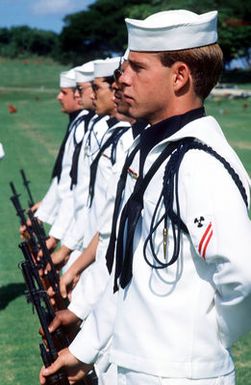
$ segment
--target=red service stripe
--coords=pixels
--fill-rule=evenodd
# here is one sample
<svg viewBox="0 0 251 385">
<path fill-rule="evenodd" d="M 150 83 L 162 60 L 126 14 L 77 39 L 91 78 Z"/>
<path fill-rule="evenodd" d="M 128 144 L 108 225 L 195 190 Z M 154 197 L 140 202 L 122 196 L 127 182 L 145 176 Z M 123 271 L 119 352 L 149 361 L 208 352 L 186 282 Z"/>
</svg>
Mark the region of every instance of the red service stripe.
<svg viewBox="0 0 251 385">
<path fill-rule="evenodd" d="M 213 234 L 213 230 L 211 230 L 211 232 L 209 234 L 203 250 L 202 256 L 205 260 L 205 258 L 207 247 L 211 239 Z"/>
<path fill-rule="evenodd" d="M 207 227 L 203 235 L 199 244 L 199 246 L 198 250 L 201 255 L 201 251 L 203 244 L 204 241 L 207 236 L 207 235 L 212 227 L 212 226 L 211 222 Z"/>
</svg>

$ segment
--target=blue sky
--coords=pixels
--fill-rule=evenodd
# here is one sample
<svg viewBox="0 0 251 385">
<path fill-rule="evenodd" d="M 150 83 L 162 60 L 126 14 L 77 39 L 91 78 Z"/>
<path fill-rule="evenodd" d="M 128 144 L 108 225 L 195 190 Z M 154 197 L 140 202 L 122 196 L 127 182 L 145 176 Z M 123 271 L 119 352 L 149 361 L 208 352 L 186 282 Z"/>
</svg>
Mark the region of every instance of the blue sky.
<svg viewBox="0 0 251 385">
<path fill-rule="evenodd" d="M 73 13 L 80 11 L 85 10 L 88 5 L 94 2 L 94 0 L 0 0 L 0 28 L 24 25 L 35 28 L 60 32 L 63 26 L 63 20 L 64 16 Z"/>
</svg>

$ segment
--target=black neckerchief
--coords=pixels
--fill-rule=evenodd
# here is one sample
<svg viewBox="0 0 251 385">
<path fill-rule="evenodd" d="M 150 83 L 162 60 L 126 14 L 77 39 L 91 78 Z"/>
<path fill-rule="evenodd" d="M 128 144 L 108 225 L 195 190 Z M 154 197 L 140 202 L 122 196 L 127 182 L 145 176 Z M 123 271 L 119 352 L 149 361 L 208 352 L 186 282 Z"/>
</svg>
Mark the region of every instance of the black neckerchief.
<svg viewBox="0 0 251 385">
<path fill-rule="evenodd" d="M 84 110 L 80 109 L 78 110 L 73 112 L 69 114 L 70 123 L 72 123 L 77 116 Z"/>
<path fill-rule="evenodd" d="M 133 139 L 134 138 L 135 138 L 142 133 L 142 132 L 147 126 L 148 125 L 146 121 L 142 119 L 137 120 L 134 124 L 132 124 Z"/>
<path fill-rule="evenodd" d="M 86 143 L 88 148 L 91 149 L 91 144 L 93 133 L 95 138 L 95 139 L 99 148 L 100 148 L 100 141 L 98 140 L 94 130 L 96 123 L 97 123 L 105 117 L 105 115 L 94 115 L 94 117 L 91 121 L 88 128 L 87 137 Z"/>
<path fill-rule="evenodd" d="M 124 268 L 128 266 L 130 277 L 133 255 L 128 255 L 124 255 L 124 250 L 129 250 L 131 254 L 134 253 L 131 246 L 133 240 L 130 238 L 130 247 L 126 247 L 128 230 L 129 229 L 131 235 L 135 230 L 141 210 L 131 210 L 135 205 L 134 199 L 137 199 L 136 205 L 142 208 L 143 206 L 143 195 L 137 194 L 137 191 L 145 191 L 146 186 L 143 185 L 145 180 L 149 183 L 153 175 L 149 178 L 143 178 L 142 173 L 144 162 L 148 153 L 153 147 L 164 139 L 169 137 L 179 130 L 188 123 L 205 115 L 205 111 L 203 107 L 196 109 L 188 112 L 182 115 L 172 117 L 167 119 L 147 128 L 146 130 L 142 131 L 139 144 L 130 155 L 127 159 L 123 168 L 121 176 L 118 185 L 114 208 L 111 236 L 106 255 L 108 271 L 111 272 L 115 255 L 116 235 L 117 222 L 119 214 L 119 209 L 123 192 L 125 185 L 127 173 L 126 172 L 132 162 L 134 157 L 139 149 L 140 153 L 140 176 L 135 184 L 133 193 L 124 206 L 123 211 L 123 223 L 120 222 L 118 234 L 119 233 L 122 239 L 118 239 L 120 246 L 116 253 L 115 284 L 115 291 L 117 288 L 117 280 Z M 137 214 L 137 218 L 133 217 Z"/>
<path fill-rule="evenodd" d="M 116 128 L 114 130 L 107 140 L 103 143 L 97 155 L 93 161 L 90 167 L 90 172 L 89 193 L 89 206 L 91 207 L 93 201 L 95 190 L 95 185 L 96 177 L 99 161 L 102 155 L 107 148 L 111 146 L 111 164 L 114 165 L 116 161 L 116 151 L 118 142 L 123 134 L 131 128 L 132 127 L 128 125 L 126 126 L 119 126 Z M 109 126 L 109 130 L 111 127 L 113 126 Z M 115 124 L 118 122 L 117 119 Z"/>
<path fill-rule="evenodd" d="M 81 149 L 83 142 L 84 134 L 81 140 L 77 143 L 74 133 L 74 150 L 72 158 L 72 163 L 70 173 L 71 180 L 71 184 L 70 188 L 72 191 L 73 187 L 73 186 L 77 185 L 78 179 L 78 171 L 79 157 Z M 93 111 L 89 111 L 88 113 L 81 116 L 76 122 L 76 126 L 77 126 L 83 122 L 84 124 L 84 133 L 88 132 L 87 131 L 88 125 L 90 121 L 95 114 L 95 112 Z"/>
<path fill-rule="evenodd" d="M 69 121 L 65 135 L 59 149 L 58 155 L 57 155 L 55 163 L 53 167 L 52 174 L 51 178 L 57 177 L 59 183 L 61 177 L 62 169 L 62 164 L 65 148 L 66 143 L 68 138 L 71 131 L 71 127 L 72 123 L 82 110 L 78 110 L 69 114 Z"/>
<path fill-rule="evenodd" d="M 145 160 L 148 154 L 152 148 L 166 138 L 170 137 L 191 121 L 200 118 L 205 115 L 205 111 L 204 107 L 192 110 L 184 114 L 171 117 L 156 124 L 143 131 L 141 135 L 140 162 L 140 166 L 139 175 L 142 175 L 142 172 Z"/>
</svg>

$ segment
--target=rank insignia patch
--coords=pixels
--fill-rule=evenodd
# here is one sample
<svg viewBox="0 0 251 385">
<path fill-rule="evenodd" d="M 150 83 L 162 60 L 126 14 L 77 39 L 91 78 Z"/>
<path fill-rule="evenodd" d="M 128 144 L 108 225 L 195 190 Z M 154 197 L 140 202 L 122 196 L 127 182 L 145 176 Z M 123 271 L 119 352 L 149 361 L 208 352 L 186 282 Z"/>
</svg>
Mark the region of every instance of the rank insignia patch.
<svg viewBox="0 0 251 385">
<path fill-rule="evenodd" d="M 203 213 L 203 215 L 199 215 L 190 218 L 187 223 L 190 236 L 194 246 L 197 252 L 201 258 L 205 259 L 210 258 L 211 255 L 215 255 L 217 248 L 217 238 L 215 232 L 214 223 L 212 215 Z"/>
<path fill-rule="evenodd" d="M 200 218 L 195 218 L 194 221 L 195 224 L 197 224 L 197 227 L 203 227 L 203 223 L 205 220 L 206 219 L 202 216 L 198 217 Z"/>
</svg>

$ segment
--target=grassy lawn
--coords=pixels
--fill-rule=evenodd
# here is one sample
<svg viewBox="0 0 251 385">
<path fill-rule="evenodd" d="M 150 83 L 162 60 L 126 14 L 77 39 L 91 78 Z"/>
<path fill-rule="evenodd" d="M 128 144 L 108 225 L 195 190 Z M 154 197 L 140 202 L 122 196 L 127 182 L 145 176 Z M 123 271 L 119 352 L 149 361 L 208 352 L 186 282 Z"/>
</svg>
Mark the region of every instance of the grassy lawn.
<svg viewBox="0 0 251 385">
<path fill-rule="evenodd" d="M 38 385 L 38 374 L 41 363 L 38 346 L 40 339 L 37 332 L 38 328 L 37 315 L 32 313 L 32 307 L 26 303 L 24 295 L 24 283 L 18 264 L 22 258 L 21 253 L 17 246 L 19 242 L 18 229 L 18 221 L 9 198 L 11 194 L 9 184 L 10 180 L 16 184 L 17 190 L 21 192 L 21 199 L 23 206 L 27 206 L 27 198 L 22 185 L 19 169 L 24 168 L 28 177 L 31 181 L 31 187 L 34 197 L 38 200 L 43 196 L 49 184 L 52 165 L 60 142 L 64 134 L 67 122 L 67 117 L 61 113 L 56 97 L 58 85 L 58 75 L 61 70 L 68 69 L 49 61 L 36 60 L 24 61 L 9 61 L 0 59 L 2 73 L 0 88 L 0 141 L 4 146 L 6 157 L 0 164 L 0 293 L 0 385 Z M 251 176 L 251 133 L 250 129 L 251 113 L 251 99 L 247 100 L 209 100 L 207 104 L 207 111 L 215 116 L 219 121 L 228 139 L 236 150 Z M 251 385 L 251 333 L 237 343 L 234 347 L 234 354 L 237 365 L 237 385 Z M 8 113 L 8 104 L 13 104 L 17 109 L 17 113 Z"/>
<path fill-rule="evenodd" d="M 58 87 L 58 76 L 63 66 L 53 64 L 32 62 L 28 64 L 22 62 L 10 61 L 2 64 L 4 76 L 0 88 L 0 119 L 1 123 L 0 134 L 0 140 L 3 144 L 6 154 L 5 159 L 0 162 L 0 226 L 1 230 L 0 237 L 0 369 L 1 385 L 29 385 L 38 384 L 38 374 L 41 363 L 38 347 L 39 341 L 37 315 L 33 314 L 31 305 L 27 303 L 23 294 L 24 290 L 23 277 L 17 265 L 23 257 L 17 246 L 19 242 L 18 229 L 18 221 L 9 198 L 10 192 L 9 182 L 13 181 L 16 185 L 17 190 L 22 193 L 20 198 L 25 208 L 27 204 L 27 198 L 22 185 L 19 169 L 24 168 L 31 182 L 31 188 L 35 198 L 40 199 L 47 189 L 50 179 L 51 170 L 59 144 L 64 134 L 68 118 L 61 112 L 56 98 Z M 17 108 L 17 113 L 8 113 L 8 104 L 12 104 Z M 24 87 L 24 91 L 17 91 L 17 87 Z M 27 92 L 26 88 L 34 88 Z"/>
</svg>

